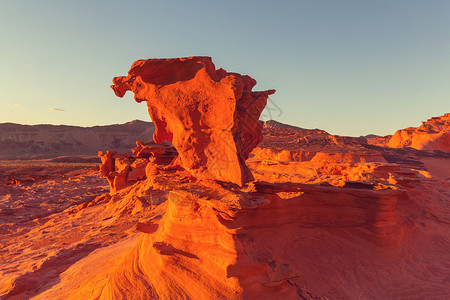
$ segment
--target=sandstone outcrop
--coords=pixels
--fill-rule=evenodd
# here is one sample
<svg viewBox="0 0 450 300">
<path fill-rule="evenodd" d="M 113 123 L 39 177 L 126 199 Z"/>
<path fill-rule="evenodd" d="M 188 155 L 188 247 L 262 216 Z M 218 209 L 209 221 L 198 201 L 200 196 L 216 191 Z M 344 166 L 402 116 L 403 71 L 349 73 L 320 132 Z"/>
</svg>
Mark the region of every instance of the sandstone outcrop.
<svg viewBox="0 0 450 300">
<path fill-rule="evenodd" d="M 245 162 L 253 148 L 262 140 L 262 128 L 259 118 L 266 104 L 268 96 L 276 91 L 272 90 L 257 92 L 251 91 L 257 82 L 249 76 L 226 72 L 222 69 L 216 69 L 210 57 L 190 57 L 186 58 L 140 60 L 133 63 L 127 76 L 114 77 L 112 88 L 117 96 L 123 97 L 126 91 L 133 91 L 137 102 L 146 102 L 149 114 L 156 127 L 153 137 L 155 142 L 170 141 L 179 153 L 178 162 L 184 169 L 188 170 L 196 177 L 202 179 L 210 179 L 242 185 L 254 179 Z"/>
<path fill-rule="evenodd" d="M 140 180 L 146 179 L 149 171 L 151 175 L 150 177 L 159 173 L 159 169 L 163 168 L 171 163 L 177 155 L 176 151 L 170 144 L 166 143 L 157 144 L 152 141 L 147 143 L 136 141 L 137 147 L 132 149 L 133 155 L 121 154 L 116 151 L 108 151 L 105 153 L 99 150 L 98 154 L 102 163 L 100 166 L 100 173 L 106 177 L 109 183 L 111 196 L 118 191 L 135 183 Z"/>
<path fill-rule="evenodd" d="M 397 148 L 409 147 L 421 150 L 433 150 L 450 151 L 450 112 L 441 116 L 431 118 L 418 127 L 411 127 L 399 130 L 392 136 L 387 144 L 388 147 Z"/>
</svg>

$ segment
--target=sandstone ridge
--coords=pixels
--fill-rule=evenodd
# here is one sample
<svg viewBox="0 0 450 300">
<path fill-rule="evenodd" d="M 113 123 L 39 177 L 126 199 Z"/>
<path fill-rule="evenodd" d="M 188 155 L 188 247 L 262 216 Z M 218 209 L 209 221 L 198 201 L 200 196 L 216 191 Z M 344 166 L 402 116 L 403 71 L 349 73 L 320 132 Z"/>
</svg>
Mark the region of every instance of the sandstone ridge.
<svg viewBox="0 0 450 300">
<path fill-rule="evenodd" d="M 394 135 L 383 137 L 374 137 L 368 138 L 368 142 L 375 145 L 392 147 L 393 148 L 400 148 L 409 147 L 420 150 L 431 150 L 450 151 L 450 112 L 438 117 L 433 117 L 426 121 L 422 122 L 422 125 L 418 127 L 410 127 L 396 131 Z"/>
</svg>

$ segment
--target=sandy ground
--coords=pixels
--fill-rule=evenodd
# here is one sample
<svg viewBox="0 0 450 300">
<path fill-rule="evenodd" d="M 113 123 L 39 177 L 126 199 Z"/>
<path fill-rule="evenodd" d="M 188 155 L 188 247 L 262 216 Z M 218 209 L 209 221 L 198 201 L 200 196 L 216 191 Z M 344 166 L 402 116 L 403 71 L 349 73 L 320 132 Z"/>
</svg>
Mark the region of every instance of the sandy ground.
<svg viewBox="0 0 450 300">
<path fill-rule="evenodd" d="M 0 293 L 5 290 L 10 290 L 14 280 L 21 277 L 28 280 L 21 280 L 23 286 L 14 286 L 13 290 L 32 289 L 40 288 L 44 282 L 48 283 L 52 281 L 52 275 L 38 276 L 44 274 L 50 268 L 54 268 L 52 274 L 57 278 L 60 271 L 97 248 L 114 240 L 119 233 L 112 227 L 108 230 L 100 230 L 108 221 L 102 223 L 95 219 L 95 214 L 80 221 L 76 214 L 64 210 L 71 207 L 76 207 L 96 197 L 109 191 L 107 181 L 99 175 L 95 168 L 96 164 L 56 163 L 51 163 L 43 161 L 0 161 L 0 176 L 1 180 L 0 194 Z"/>
</svg>

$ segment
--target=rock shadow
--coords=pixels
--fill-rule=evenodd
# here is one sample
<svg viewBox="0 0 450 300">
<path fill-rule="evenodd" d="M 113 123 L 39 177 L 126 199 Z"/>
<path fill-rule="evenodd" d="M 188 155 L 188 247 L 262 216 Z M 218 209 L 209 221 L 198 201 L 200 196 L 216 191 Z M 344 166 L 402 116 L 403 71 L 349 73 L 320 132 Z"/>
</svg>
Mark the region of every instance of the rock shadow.
<svg viewBox="0 0 450 300">
<path fill-rule="evenodd" d="M 71 249 L 64 249 L 58 252 L 56 256 L 50 258 L 44 262 L 42 264 L 39 269 L 22 275 L 15 279 L 12 284 L 13 288 L 2 298 L 3 300 L 16 298 L 23 293 L 26 293 L 26 297 L 30 298 L 36 296 L 52 287 L 60 282 L 59 276 L 73 264 L 82 259 L 101 246 L 100 244 L 84 244 L 82 245 L 78 245 Z"/>
<path fill-rule="evenodd" d="M 186 257 L 195 259 L 199 259 L 199 257 L 193 254 L 176 248 L 172 245 L 165 242 L 154 242 L 153 247 L 158 251 L 160 255 L 171 255 L 178 254 Z"/>
</svg>

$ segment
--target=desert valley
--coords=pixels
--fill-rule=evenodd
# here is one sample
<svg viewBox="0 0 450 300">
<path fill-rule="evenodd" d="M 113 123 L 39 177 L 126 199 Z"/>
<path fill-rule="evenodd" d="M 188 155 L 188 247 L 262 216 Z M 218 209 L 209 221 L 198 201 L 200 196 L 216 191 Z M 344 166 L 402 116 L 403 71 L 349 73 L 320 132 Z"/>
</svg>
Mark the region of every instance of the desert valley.
<svg viewBox="0 0 450 300">
<path fill-rule="evenodd" d="M 251 77 L 216 69 L 209 57 L 135 61 L 128 75 L 114 78 L 113 90 L 120 98 L 130 89 L 138 102 L 146 102 L 153 122 L 134 121 L 124 124 L 90 127 L 0 124 L 0 299 L 449 299 L 450 293 L 450 113 L 434 117 L 417 127 L 401 129 L 391 135 L 353 137 L 332 135 L 321 129 L 305 129 L 274 121 L 258 121 L 272 91 L 252 92 L 255 82 Z"/>
</svg>

